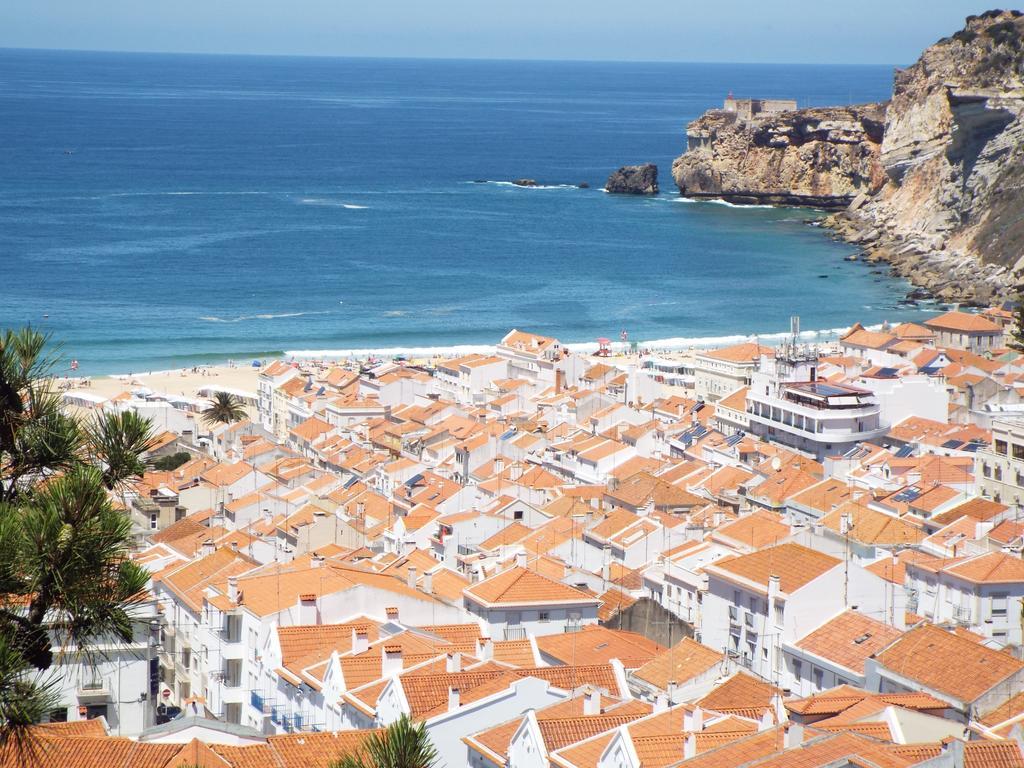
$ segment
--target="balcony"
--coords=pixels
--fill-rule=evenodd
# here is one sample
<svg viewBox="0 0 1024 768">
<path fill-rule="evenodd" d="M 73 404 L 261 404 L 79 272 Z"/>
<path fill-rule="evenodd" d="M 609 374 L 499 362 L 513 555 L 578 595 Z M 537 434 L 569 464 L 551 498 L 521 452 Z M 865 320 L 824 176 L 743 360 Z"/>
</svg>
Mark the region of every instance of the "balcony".
<svg viewBox="0 0 1024 768">
<path fill-rule="evenodd" d="M 264 699 L 261 694 L 254 690 L 250 694 L 250 704 L 253 708 L 262 713 L 265 713 L 265 707 L 267 706 Z"/>
<path fill-rule="evenodd" d="M 525 640 L 527 637 L 526 628 L 520 625 L 513 625 L 504 627 L 504 640 Z"/>
<path fill-rule="evenodd" d="M 85 701 L 105 701 L 111 699 L 111 693 L 108 684 L 104 678 L 97 676 L 92 676 L 79 681 L 77 688 L 77 696 L 80 702 Z"/>
</svg>

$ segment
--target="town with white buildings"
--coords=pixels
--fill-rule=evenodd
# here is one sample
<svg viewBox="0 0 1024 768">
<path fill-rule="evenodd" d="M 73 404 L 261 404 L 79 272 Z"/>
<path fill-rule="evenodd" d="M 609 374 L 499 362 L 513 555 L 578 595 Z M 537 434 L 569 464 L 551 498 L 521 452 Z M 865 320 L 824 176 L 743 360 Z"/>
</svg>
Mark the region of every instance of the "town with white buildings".
<svg viewBox="0 0 1024 768">
<path fill-rule="evenodd" d="M 488 352 L 428 361 L 269 361 L 255 371 L 253 391 L 240 392 L 250 417 L 212 427 L 199 417 L 204 400 L 131 388 L 109 400 L 67 390 L 69 407 L 159 413 L 160 433 L 148 459 L 179 456 L 174 469 L 149 469 L 121 500 L 134 525 L 135 559 L 152 574 L 135 644 L 111 646 L 98 662 L 66 661 L 62 708 L 51 717 L 96 747 L 149 764 L 324 766 L 404 715 L 423 725 L 446 768 L 581 768 L 1009 766 L 1024 765 L 1024 354 L 1012 349 L 1013 312 L 995 306 L 979 313 L 949 311 L 918 323 L 852 328 L 834 342 L 816 345 L 797 335 L 775 347 L 751 341 L 682 354 L 621 350 L 598 356 L 575 353 L 555 339 L 513 329 Z"/>
</svg>

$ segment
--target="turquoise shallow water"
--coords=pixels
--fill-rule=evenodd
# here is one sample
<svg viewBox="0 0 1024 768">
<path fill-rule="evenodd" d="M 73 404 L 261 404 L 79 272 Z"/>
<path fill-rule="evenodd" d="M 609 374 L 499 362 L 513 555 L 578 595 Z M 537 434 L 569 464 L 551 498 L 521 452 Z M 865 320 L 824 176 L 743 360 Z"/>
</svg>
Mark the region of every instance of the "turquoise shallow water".
<svg viewBox="0 0 1024 768">
<path fill-rule="evenodd" d="M 897 304 L 907 287 L 864 264 L 842 261 L 852 251 L 805 223 L 812 212 L 685 202 L 673 194 L 669 167 L 684 145 L 684 125 L 726 94 L 791 97 L 816 105 L 886 98 L 892 80 L 889 67 L 856 67 L 369 60 L 0 51 L 0 327 L 30 322 L 51 331 L 86 373 L 153 370 L 200 362 L 319 350 L 398 349 L 493 343 L 514 326 L 582 343 L 628 330 L 630 337 L 648 342 L 784 332 L 791 314 L 801 314 L 803 329 L 828 329 L 920 314 Z M 650 199 L 609 196 L 599 190 L 608 172 L 623 163 L 658 162 L 663 194 Z M 504 183 L 518 177 L 535 178 L 543 187 L 525 190 Z"/>
</svg>

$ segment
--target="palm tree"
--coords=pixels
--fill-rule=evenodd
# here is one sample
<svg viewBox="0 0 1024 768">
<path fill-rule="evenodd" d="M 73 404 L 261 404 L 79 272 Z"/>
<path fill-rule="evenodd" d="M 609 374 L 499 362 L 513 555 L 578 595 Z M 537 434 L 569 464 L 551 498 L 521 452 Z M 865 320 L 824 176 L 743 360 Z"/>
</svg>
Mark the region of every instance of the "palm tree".
<svg viewBox="0 0 1024 768">
<path fill-rule="evenodd" d="M 364 741 L 359 751 L 331 762 L 330 768 L 430 768 L 435 765 L 438 759 L 438 754 L 427 733 L 423 722 L 414 725 L 408 714 L 403 716 L 383 730 L 375 732 Z"/>
<path fill-rule="evenodd" d="M 215 393 L 211 401 L 211 405 L 201 413 L 202 417 L 208 425 L 221 424 L 228 424 L 245 419 L 247 415 L 242 400 L 237 396 L 221 391 Z"/>
<path fill-rule="evenodd" d="M 54 647 L 76 647 L 79 654 L 88 656 L 100 640 L 132 640 L 134 608 L 144 597 L 149 574 L 129 559 L 132 522 L 111 503 L 111 490 L 144 473 L 143 455 L 152 444 L 152 423 L 132 413 L 107 414 L 87 424 L 66 413 L 49 374 L 54 361 L 45 354 L 49 338 L 31 329 L 0 332 L 0 749 L 27 747 L 33 725 L 59 704 L 60 678 L 54 666 Z"/>
</svg>

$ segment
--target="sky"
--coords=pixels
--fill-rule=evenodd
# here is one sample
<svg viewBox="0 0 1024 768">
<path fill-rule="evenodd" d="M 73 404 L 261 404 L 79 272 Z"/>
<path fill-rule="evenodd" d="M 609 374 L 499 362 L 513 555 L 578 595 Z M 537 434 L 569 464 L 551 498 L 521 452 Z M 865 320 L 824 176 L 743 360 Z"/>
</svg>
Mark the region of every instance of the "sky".
<svg viewBox="0 0 1024 768">
<path fill-rule="evenodd" d="M 722 0 L 367 0 L 25 0 L 0 0 L 0 47 L 295 55 L 792 63 L 907 64 L 915 60 L 923 48 L 961 28 L 965 16 L 992 8 L 992 0 L 978 3 L 967 0 Z"/>
</svg>

